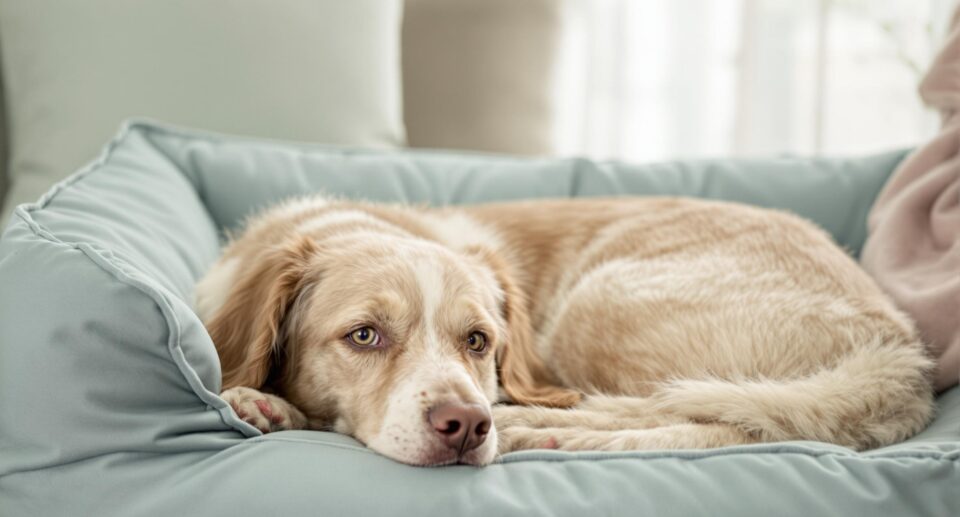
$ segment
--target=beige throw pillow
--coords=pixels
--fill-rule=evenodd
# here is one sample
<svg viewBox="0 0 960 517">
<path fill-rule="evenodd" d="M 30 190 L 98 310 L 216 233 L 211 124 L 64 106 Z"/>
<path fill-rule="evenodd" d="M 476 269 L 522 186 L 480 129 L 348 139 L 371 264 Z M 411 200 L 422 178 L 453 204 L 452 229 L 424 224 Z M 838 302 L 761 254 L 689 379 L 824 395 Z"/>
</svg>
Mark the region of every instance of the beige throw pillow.
<svg viewBox="0 0 960 517">
<path fill-rule="evenodd" d="M 403 32 L 404 101 L 408 139 L 411 146 L 479 150 L 533 155 L 555 153 L 558 148 L 557 122 L 561 100 L 556 91 L 566 28 L 566 0 L 407 0 Z"/>
</svg>

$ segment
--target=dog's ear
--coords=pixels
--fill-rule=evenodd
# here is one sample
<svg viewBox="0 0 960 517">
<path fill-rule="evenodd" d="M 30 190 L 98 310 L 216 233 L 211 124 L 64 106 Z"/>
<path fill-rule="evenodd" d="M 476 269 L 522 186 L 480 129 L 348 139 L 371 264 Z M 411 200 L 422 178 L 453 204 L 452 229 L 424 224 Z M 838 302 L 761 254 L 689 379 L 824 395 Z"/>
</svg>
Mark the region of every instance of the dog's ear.
<svg viewBox="0 0 960 517">
<path fill-rule="evenodd" d="M 513 402 L 520 404 L 564 408 L 573 406 L 580 401 L 581 395 L 575 391 L 557 386 L 551 375 L 535 351 L 527 299 L 510 275 L 506 262 L 495 253 L 485 248 L 472 248 L 467 252 L 476 257 L 492 270 L 502 292 L 501 309 L 507 328 L 506 340 L 498 348 L 496 354 L 500 383 Z"/>
<path fill-rule="evenodd" d="M 311 259 L 318 251 L 315 241 L 307 237 L 298 237 L 280 245 L 267 248 L 246 261 L 224 303 L 206 325 L 220 357 L 222 370 L 222 390 L 238 386 L 260 388 L 265 383 L 279 353 L 283 336 L 283 324 L 300 292 L 304 289 Z"/>
</svg>

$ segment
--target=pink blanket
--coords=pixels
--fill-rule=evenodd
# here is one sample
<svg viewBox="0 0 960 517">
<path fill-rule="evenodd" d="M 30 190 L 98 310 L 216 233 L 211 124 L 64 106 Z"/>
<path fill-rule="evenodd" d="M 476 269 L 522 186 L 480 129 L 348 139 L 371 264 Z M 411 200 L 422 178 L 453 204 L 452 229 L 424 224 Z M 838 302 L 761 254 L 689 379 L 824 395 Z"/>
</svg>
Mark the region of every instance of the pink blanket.
<svg viewBox="0 0 960 517">
<path fill-rule="evenodd" d="M 901 164 L 881 193 L 869 217 L 869 236 L 862 254 L 862 264 L 894 299 L 899 306 L 916 320 L 921 335 L 938 361 L 935 383 L 939 392 L 960 382 L 960 28 L 955 15 L 953 31 L 920 86 L 920 95 L 927 104 L 941 110 L 943 125 L 937 136 L 914 152 Z"/>
</svg>

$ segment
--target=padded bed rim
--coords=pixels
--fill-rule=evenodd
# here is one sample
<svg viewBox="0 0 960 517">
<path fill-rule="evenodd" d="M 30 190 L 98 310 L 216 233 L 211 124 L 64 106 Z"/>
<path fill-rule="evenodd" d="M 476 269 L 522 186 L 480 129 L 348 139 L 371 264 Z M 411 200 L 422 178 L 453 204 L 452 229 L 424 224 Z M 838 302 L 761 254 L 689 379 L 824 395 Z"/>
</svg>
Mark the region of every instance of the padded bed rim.
<svg viewBox="0 0 960 517">
<path fill-rule="evenodd" d="M 332 443 L 326 440 L 308 440 L 273 435 L 265 436 L 249 424 L 236 418 L 226 402 L 203 385 L 198 374 L 186 359 L 181 346 L 181 323 L 176 316 L 167 295 L 157 286 L 138 278 L 140 271 L 134 266 L 121 260 L 109 250 L 103 250 L 85 243 L 63 241 L 33 218 L 31 212 L 42 210 L 63 190 L 96 171 L 110 159 L 115 149 L 134 133 L 167 135 L 179 138 L 202 139 L 213 143 L 245 141 L 294 147 L 301 151 L 315 150 L 348 151 L 358 154 L 393 154 L 388 151 L 370 151 L 327 145 L 290 143 L 245 137 L 234 137 L 179 127 L 142 119 L 133 119 L 124 123 L 121 130 L 105 147 L 97 158 L 74 174 L 57 184 L 36 202 L 18 206 L 13 214 L 25 223 L 36 236 L 51 243 L 69 246 L 82 252 L 90 261 L 120 282 L 135 288 L 155 304 L 164 318 L 169 334 L 167 341 L 169 356 L 197 397 L 203 402 L 217 411 L 225 424 L 251 438 L 238 444 L 251 446 L 268 441 L 286 441 L 306 443 L 328 447 L 345 448 L 375 455 L 367 448 L 357 445 Z M 558 462 L 611 460 L 627 458 L 697 460 L 744 454 L 755 455 L 776 455 L 793 454 L 806 456 L 818 460 L 826 457 L 861 461 L 894 460 L 932 460 L 946 462 L 960 462 L 960 445 L 951 450 L 935 451 L 931 449 L 882 451 L 861 453 L 828 444 L 822 444 L 812 447 L 800 442 L 784 442 L 699 450 L 604 452 L 570 452 L 539 450 L 512 453 L 496 461 L 502 464 L 530 461 Z"/>
</svg>

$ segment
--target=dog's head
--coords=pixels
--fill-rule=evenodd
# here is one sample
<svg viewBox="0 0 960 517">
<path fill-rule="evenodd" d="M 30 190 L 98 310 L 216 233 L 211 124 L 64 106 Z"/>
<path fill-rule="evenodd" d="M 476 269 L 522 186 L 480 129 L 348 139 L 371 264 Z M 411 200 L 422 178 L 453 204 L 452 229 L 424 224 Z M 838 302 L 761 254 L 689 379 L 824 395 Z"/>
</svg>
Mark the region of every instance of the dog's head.
<svg viewBox="0 0 960 517">
<path fill-rule="evenodd" d="M 307 415 L 313 427 L 324 427 L 353 436 L 376 451 L 401 462 L 420 465 L 463 463 L 481 465 L 491 462 L 496 455 L 496 429 L 491 420 L 490 405 L 497 401 L 498 381 L 514 402 L 562 407 L 576 403 L 576 393 L 550 385 L 542 365 L 533 352 L 526 303 L 495 254 L 479 249 L 459 253 L 427 240 L 370 232 L 357 232 L 316 240 L 301 235 L 246 258 L 222 307 L 207 325 L 222 360 L 224 389 L 236 386 L 260 387 L 268 383 Z"/>
</svg>

